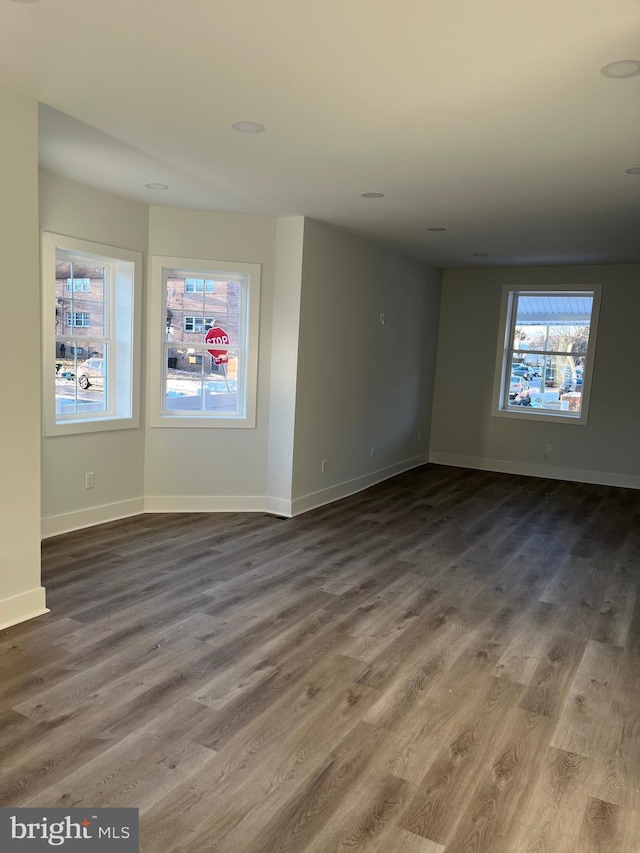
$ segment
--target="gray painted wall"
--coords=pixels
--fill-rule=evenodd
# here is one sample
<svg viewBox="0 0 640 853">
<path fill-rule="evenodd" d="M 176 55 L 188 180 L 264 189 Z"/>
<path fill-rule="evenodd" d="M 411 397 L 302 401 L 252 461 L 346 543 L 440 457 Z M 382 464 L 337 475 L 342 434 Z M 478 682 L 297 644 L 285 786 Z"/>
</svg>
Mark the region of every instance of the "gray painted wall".
<svg viewBox="0 0 640 853">
<path fill-rule="evenodd" d="M 274 513 L 287 515 L 291 509 L 293 473 L 294 438 L 300 315 L 300 305 L 302 281 L 302 265 L 305 221 L 304 217 L 284 217 L 278 219 L 276 231 L 276 268 L 273 313 L 268 460 L 267 485 L 267 507 Z"/>
<path fill-rule="evenodd" d="M 153 510 L 180 511 L 226 509 L 259 509 L 263 507 L 267 483 L 272 315 L 275 265 L 276 221 L 274 217 L 241 215 L 158 207 L 151 207 L 149 213 L 149 254 L 262 264 L 261 288 L 257 418 L 255 429 L 195 428 L 147 428 L 145 439 L 145 498 Z M 148 334 L 157 334 L 157 318 L 149 317 Z M 149 281 L 149 287 L 158 287 L 158 281 Z"/>
<path fill-rule="evenodd" d="M 354 483 L 427 455 L 439 308 L 440 272 L 392 251 L 316 220 L 305 219 L 295 432 L 293 499 L 321 493 L 341 483 Z M 328 460 L 324 474 L 320 468 L 323 458 Z M 380 313 L 385 314 L 385 325 L 380 325 Z M 375 447 L 375 457 L 371 459 L 371 446 Z"/>
<path fill-rule="evenodd" d="M 118 515 L 140 510 L 143 496 L 144 448 L 144 430 L 142 426 L 136 429 L 119 430 L 42 438 L 42 503 L 43 531 L 46 535 L 74 527 L 79 523 L 96 523 Z M 145 253 L 148 236 L 148 209 L 146 205 L 89 187 L 45 171 L 40 172 L 40 226 L 42 230 Z M 85 475 L 88 471 L 95 473 L 95 489 L 85 489 Z M 108 507 L 104 517 L 102 507 Z"/>
<path fill-rule="evenodd" d="M 523 268 L 449 271 L 444 272 L 430 458 L 437 461 L 534 474 L 581 479 L 640 487 L 640 396 L 637 379 L 640 309 L 640 265 Z M 601 283 L 603 288 L 588 425 L 562 422 L 519 421 L 492 416 L 492 394 L 503 284 L 535 288 L 536 284 L 587 285 Z M 553 443 L 553 454 L 545 461 L 545 443 Z"/>
</svg>

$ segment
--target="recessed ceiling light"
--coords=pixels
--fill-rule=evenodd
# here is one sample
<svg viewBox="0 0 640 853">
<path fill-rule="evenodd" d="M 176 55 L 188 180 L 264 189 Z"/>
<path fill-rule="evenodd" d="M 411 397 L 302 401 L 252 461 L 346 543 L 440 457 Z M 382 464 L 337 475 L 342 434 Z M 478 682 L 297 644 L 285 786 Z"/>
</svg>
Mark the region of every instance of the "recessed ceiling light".
<svg viewBox="0 0 640 853">
<path fill-rule="evenodd" d="M 431 227 L 426 229 L 430 232 L 443 232 L 447 230 L 446 228 L 442 227 Z"/>
<path fill-rule="evenodd" d="M 640 75 L 640 60 L 630 59 L 626 59 L 612 62 L 604 66 L 601 70 L 601 74 L 606 77 L 614 79 L 624 79 Z"/>
<path fill-rule="evenodd" d="M 361 196 L 365 198 L 382 198 L 384 197 L 384 193 L 374 192 L 369 192 L 365 193 L 362 193 Z"/>
<path fill-rule="evenodd" d="M 640 175 L 640 167 L 632 167 L 630 168 L 625 170 L 626 173 L 632 175 Z"/>
<path fill-rule="evenodd" d="M 148 189 L 160 191 L 168 190 L 168 185 L 160 183 L 156 183 L 152 182 L 150 183 L 146 183 L 145 185 Z"/>
<path fill-rule="evenodd" d="M 476 252 L 471 254 L 475 257 L 488 257 L 488 255 L 487 253 L 479 252 Z"/>
<path fill-rule="evenodd" d="M 248 121 L 241 121 L 233 123 L 232 127 L 233 129 L 240 132 L 254 134 L 260 133 L 265 131 L 265 126 L 259 123 Z"/>
</svg>

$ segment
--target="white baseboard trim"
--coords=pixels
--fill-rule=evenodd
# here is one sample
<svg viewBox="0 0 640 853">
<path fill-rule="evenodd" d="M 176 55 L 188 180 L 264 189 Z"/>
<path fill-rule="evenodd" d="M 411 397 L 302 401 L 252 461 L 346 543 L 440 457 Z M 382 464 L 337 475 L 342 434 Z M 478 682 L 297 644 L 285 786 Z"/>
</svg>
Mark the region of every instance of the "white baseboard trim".
<svg viewBox="0 0 640 853">
<path fill-rule="evenodd" d="M 121 519 L 144 513 L 144 502 L 142 498 L 136 498 L 112 503 L 77 511 L 42 518 L 41 527 L 43 539 L 104 523 Z"/>
<path fill-rule="evenodd" d="M 12 597 L 0 600 L 0 630 L 7 628 L 49 612 L 46 604 L 44 587 L 41 586 Z"/>
<path fill-rule="evenodd" d="M 267 512 L 267 498 L 263 496 L 145 496 L 144 501 L 144 513 L 179 513 L 202 512 Z"/>
<path fill-rule="evenodd" d="M 357 493 L 399 474 L 428 463 L 429 459 L 428 454 L 423 454 L 362 476 L 334 485 L 322 490 L 294 499 L 291 503 L 291 515 L 294 516 Z"/>
<path fill-rule="evenodd" d="M 271 514 L 288 518 L 292 516 L 292 501 L 284 499 L 267 496 L 266 499 L 266 511 Z"/>
<path fill-rule="evenodd" d="M 474 469 L 559 480 L 636 489 L 640 489 L 640 476 L 610 473 L 558 466 L 553 466 L 549 463 L 543 464 L 517 462 L 487 458 L 473 457 L 437 452 L 431 452 L 428 459 L 432 463 Z"/>
</svg>

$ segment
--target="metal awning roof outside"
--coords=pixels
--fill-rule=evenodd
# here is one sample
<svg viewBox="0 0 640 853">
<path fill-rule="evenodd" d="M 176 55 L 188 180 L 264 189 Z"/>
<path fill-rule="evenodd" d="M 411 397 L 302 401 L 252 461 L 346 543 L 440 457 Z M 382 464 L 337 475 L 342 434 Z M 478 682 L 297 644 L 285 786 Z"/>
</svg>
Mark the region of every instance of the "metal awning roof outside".
<svg viewBox="0 0 640 853">
<path fill-rule="evenodd" d="M 593 296 L 546 296 L 542 295 L 530 296 L 520 295 L 518 299 L 516 325 L 583 325 L 590 324 L 593 302 Z"/>
</svg>

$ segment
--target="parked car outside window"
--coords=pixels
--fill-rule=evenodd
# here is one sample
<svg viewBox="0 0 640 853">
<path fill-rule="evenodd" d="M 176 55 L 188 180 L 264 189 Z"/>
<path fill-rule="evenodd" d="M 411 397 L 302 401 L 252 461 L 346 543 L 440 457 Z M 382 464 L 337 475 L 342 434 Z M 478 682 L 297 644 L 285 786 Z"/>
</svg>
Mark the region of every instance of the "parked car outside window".
<svg viewBox="0 0 640 853">
<path fill-rule="evenodd" d="M 83 362 L 78 368 L 78 384 L 82 389 L 86 389 L 91 386 L 104 387 L 104 358 L 92 358 Z"/>
<path fill-rule="evenodd" d="M 529 386 L 522 376 L 512 375 L 510 380 L 509 399 L 511 402 L 518 396 L 522 395 L 529 390 Z"/>
</svg>

